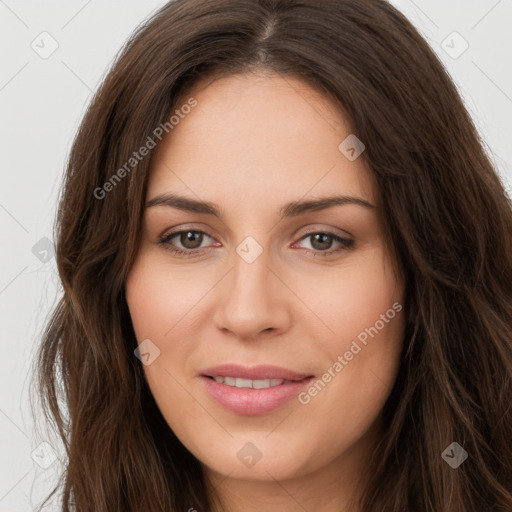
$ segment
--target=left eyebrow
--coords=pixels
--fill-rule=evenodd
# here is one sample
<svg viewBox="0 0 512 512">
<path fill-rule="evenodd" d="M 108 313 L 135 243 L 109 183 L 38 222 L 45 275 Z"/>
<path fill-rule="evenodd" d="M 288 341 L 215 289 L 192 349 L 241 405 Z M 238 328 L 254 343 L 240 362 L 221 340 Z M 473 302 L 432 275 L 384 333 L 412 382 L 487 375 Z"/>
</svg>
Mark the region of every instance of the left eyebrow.
<svg viewBox="0 0 512 512">
<path fill-rule="evenodd" d="M 350 196 L 338 195 L 302 201 L 294 201 L 285 205 L 278 210 L 280 218 L 294 217 L 309 212 L 322 210 L 336 206 L 342 206 L 351 204 L 368 209 L 372 209 L 376 206 L 362 198 Z M 213 203 L 204 201 L 200 201 L 175 194 L 168 193 L 155 196 L 145 204 L 146 209 L 155 206 L 166 206 L 186 211 L 210 215 L 212 215 L 218 218 L 224 218 L 219 206 Z"/>
</svg>

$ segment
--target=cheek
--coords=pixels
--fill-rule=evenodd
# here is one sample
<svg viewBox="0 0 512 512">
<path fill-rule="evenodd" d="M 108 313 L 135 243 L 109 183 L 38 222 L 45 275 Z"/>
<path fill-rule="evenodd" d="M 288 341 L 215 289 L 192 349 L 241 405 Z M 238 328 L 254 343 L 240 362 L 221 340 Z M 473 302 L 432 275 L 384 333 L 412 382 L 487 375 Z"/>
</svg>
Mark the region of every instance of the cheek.
<svg viewBox="0 0 512 512">
<path fill-rule="evenodd" d="M 397 280 L 392 267 L 381 251 L 376 249 L 331 278 L 324 288 L 326 293 L 318 293 L 319 287 L 315 285 L 316 297 L 310 297 L 321 316 L 322 320 L 332 331 L 330 336 L 317 336 L 317 352 L 323 353 L 324 371 L 318 380 L 303 395 L 301 401 L 313 416 L 332 417 L 333 431 L 328 434 L 340 439 L 335 429 L 343 427 L 348 438 L 354 439 L 368 428 L 382 408 L 394 384 L 399 364 L 404 326 L 403 287 Z M 325 429 L 330 429 L 328 422 Z"/>
<path fill-rule="evenodd" d="M 392 304 L 397 303 L 402 307 L 403 293 L 403 286 L 397 279 L 390 261 L 380 246 L 368 250 L 361 255 L 348 260 L 345 265 L 308 273 L 305 272 L 296 276 L 295 284 L 306 304 L 327 329 L 323 329 L 322 342 L 332 355 L 341 353 L 350 348 L 351 341 L 359 335 L 363 344 L 365 336 L 371 339 L 366 329 L 371 329 L 376 323 L 380 335 L 381 345 L 386 345 L 388 339 L 392 342 L 400 332 L 400 322 L 394 319 L 399 316 Z M 321 338 L 317 333 L 316 338 Z"/>
<path fill-rule="evenodd" d="M 173 382 L 172 376 L 187 375 L 191 372 L 190 365 L 190 355 L 197 352 L 200 323 L 195 320 L 203 315 L 201 300 L 215 282 L 215 276 L 202 275 L 198 272 L 192 273 L 181 272 L 177 269 L 173 268 L 148 251 L 139 257 L 130 271 L 125 284 L 127 302 L 136 339 L 139 344 L 148 339 L 156 346 L 155 350 L 158 355 L 152 364 L 144 365 L 144 371 L 155 395 L 158 394 L 159 382 L 168 391 Z"/>
<path fill-rule="evenodd" d="M 172 331 L 176 324 L 187 315 L 192 305 L 198 302 L 203 293 L 204 285 L 198 285 L 198 281 L 191 281 L 190 276 L 175 270 L 171 271 L 168 265 L 163 264 L 159 259 L 143 256 L 133 266 L 126 281 L 126 296 L 135 333 L 138 341 L 153 337 L 157 339 L 164 340 L 172 335 Z"/>
<path fill-rule="evenodd" d="M 184 317 L 192 304 L 197 303 L 198 287 L 180 281 L 179 271 L 170 276 L 168 266 L 163 265 L 154 258 L 144 255 L 134 263 L 125 284 L 126 297 L 136 338 L 140 346 L 149 339 L 152 344 L 148 345 L 151 358 L 150 364 L 143 364 L 144 374 L 153 396 L 169 425 L 183 436 L 187 436 L 180 429 L 183 423 L 182 414 L 186 416 L 188 422 L 200 421 L 198 410 L 190 399 L 190 394 L 182 387 L 185 380 L 183 376 L 189 354 L 195 350 L 195 344 L 190 340 L 194 338 L 192 331 L 188 340 L 180 335 L 182 327 L 190 317 Z"/>
<path fill-rule="evenodd" d="M 161 299 L 158 289 L 152 281 L 153 276 L 144 271 L 143 265 L 135 264 L 131 271 L 125 285 L 126 297 L 134 331 L 138 342 L 151 337 L 150 326 L 154 324 L 154 317 L 159 314 Z"/>
</svg>

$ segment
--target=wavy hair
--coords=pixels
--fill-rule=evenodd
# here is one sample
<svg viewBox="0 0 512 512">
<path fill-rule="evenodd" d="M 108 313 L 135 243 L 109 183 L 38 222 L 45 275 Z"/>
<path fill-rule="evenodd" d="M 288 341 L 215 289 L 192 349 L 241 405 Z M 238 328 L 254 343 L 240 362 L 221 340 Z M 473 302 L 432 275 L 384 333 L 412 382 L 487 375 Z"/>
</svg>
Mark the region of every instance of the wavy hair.
<svg viewBox="0 0 512 512">
<path fill-rule="evenodd" d="M 199 461 L 180 443 L 159 412 L 134 353 L 137 344 L 124 294 L 124 283 L 137 251 L 151 154 L 126 168 L 126 164 L 178 107 L 188 88 L 200 79 L 260 71 L 298 77 L 339 106 L 366 147 L 363 157 L 377 182 L 388 238 L 406 282 L 406 329 L 397 379 L 383 410 L 386 432 L 371 460 L 371 479 L 359 502 L 363 512 L 459 512 L 512 511 L 512 204 L 504 186 L 450 76 L 426 41 L 400 12 L 383 0 L 176 0 L 168 3 L 137 28 L 120 52 L 88 106 L 69 153 L 55 226 L 56 258 L 63 295 L 48 321 L 37 356 L 37 383 L 45 417 L 53 425 L 66 450 L 66 464 L 58 484 L 44 503 L 62 486 L 62 511 L 99 512 L 215 510 Z M 468 460 L 453 470 L 440 454 L 455 440 L 469 453 Z"/>
</svg>

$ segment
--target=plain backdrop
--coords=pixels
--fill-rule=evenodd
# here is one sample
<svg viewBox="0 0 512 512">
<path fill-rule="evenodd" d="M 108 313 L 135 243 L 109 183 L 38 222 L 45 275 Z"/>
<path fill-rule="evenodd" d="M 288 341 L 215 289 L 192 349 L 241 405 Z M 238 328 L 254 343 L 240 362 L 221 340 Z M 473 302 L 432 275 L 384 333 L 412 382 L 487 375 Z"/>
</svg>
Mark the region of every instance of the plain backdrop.
<svg viewBox="0 0 512 512">
<path fill-rule="evenodd" d="M 136 26 L 167 2 L 161 0 L 131 1 L 69 0 L 64 2 L 0 0 L 0 122 L 1 158 L 0 217 L 1 235 L 0 300 L 2 344 L 0 414 L 0 512 L 31 512 L 56 482 L 63 448 L 43 427 L 35 428 L 29 401 L 32 362 L 47 315 L 56 302 L 59 292 L 52 241 L 53 222 L 64 166 L 73 137 L 86 107 L 112 60 Z M 393 0 L 393 4 L 403 11 L 428 41 L 453 77 L 486 144 L 489 153 L 510 193 L 512 182 L 512 70 L 510 56 L 512 49 L 512 2 L 508 0 Z M 59 510 L 56 504 L 45 510 Z"/>
</svg>

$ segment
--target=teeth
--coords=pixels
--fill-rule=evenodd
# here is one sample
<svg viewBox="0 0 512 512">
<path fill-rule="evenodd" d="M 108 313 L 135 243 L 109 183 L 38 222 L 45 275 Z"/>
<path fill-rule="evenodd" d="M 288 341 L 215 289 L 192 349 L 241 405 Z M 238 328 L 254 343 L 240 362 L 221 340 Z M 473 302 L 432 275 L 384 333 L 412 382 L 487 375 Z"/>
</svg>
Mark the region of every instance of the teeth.
<svg viewBox="0 0 512 512">
<path fill-rule="evenodd" d="M 222 383 L 231 386 L 241 388 L 247 388 L 262 389 L 277 386 L 282 384 L 292 382 L 282 379 L 274 379 L 254 380 L 242 378 L 229 377 L 225 377 L 215 376 L 214 379 L 217 383 Z"/>
<path fill-rule="evenodd" d="M 225 377 L 224 379 L 224 383 L 231 386 L 236 386 L 236 378 L 229 377 Z"/>
</svg>

